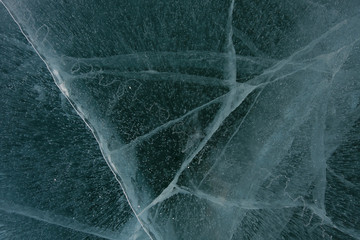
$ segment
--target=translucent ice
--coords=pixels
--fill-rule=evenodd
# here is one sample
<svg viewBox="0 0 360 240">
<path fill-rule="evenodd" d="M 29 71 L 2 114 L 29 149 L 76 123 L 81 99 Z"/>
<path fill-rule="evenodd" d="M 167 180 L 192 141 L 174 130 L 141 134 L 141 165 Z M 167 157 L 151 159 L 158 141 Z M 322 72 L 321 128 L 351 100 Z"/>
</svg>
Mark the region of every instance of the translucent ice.
<svg viewBox="0 0 360 240">
<path fill-rule="evenodd" d="M 108 1 L 104 3 L 96 1 L 3 1 L 4 5 L 38 54 L 46 64 L 58 87 L 92 131 L 107 163 L 121 186 L 134 214 L 149 238 L 156 239 L 360 239 L 359 157 L 360 79 L 360 2 L 350 1 L 340 5 L 335 1 L 174 1 Z"/>
</svg>

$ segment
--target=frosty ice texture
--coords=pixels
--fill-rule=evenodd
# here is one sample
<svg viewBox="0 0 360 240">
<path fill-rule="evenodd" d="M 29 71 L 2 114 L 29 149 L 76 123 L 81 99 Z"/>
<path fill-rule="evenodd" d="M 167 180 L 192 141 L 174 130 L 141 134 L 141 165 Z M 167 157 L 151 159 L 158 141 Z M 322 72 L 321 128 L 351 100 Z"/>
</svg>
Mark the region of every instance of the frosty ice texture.
<svg viewBox="0 0 360 240">
<path fill-rule="evenodd" d="M 360 33 L 359 1 L 348 1 L 343 4 L 331 1 L 108 1 L 103 3 L 96 1 L 3 1 L 4 5 L 29 41 L 47 66 L 57 85 L 92 131 L 108 164 L 122 188 L 137 219 L 150 239 L 360 239 L 359 175 L 360 165 L 359 161 Z"/>
</svg>

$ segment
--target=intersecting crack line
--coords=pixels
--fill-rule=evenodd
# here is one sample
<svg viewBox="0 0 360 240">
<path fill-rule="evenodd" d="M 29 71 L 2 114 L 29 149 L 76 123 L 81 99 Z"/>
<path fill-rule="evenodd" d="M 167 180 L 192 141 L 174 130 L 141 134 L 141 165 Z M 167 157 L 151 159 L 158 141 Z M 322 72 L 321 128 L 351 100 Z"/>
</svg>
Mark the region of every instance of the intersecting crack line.
<svg viewBox="0 0 360 240">
<path fill-rule="evenodd" d="M 210 127 L 210 131 L 200 143 L 198 147 L 183 163 L 179 170 L 176 174 L 172 182 L 165 188 L 161 194 L 157 197 L 146 207 L 138 214 L 140 215 L 159 202 L 168 198 L 162 195 L 170 195 L 181 174 L 192 161 L 196 155 L 205 145 L 211 137 L 220 126 L 230 113 L 237 108 L 248 95 L 255 89 L 259 87 L 268 85 L 269 84 L 285 78 L 298 72 L 308 68 L 310 66 L 314 63 L 310 63 L 301 68 L 289 73 L 282 76 L 278 77 L 272 81 L 259 84 L 251 87 L 253 88 L 243 97 L 241 101 L 237 101 L 235 109 L 233 103 L 236 89 L 246 86 L 250 87 L 251 85 L 244 84 L 240 84 L 234 85 L 238 87 L 231 88 L 228 94 L 221 109 L 215 117 L 213 121 L 209 126 Z M 303 52 L 310 50 L 314 46 L 321 40 L 332 32 L 336 30 L 343 25 L 347 21 L 343 21 L 332 28 L 320 37 L 312 42 L 304 48 L 296 52 L 289 57 L 285 60 L 281 60 L 275 67 L 271 67 L 269 71 L 265 71 L 262 75 L 266 75 L 270 73 L 274 73 L 281 70 L 287 63 L 291 62 L 293 58 Z"/>
<path fill-rule="evenodd" d="M 192 161 L 196 155 L 200 152 L 209 140 L 218 129 L 226 118 L 230 115 L 230 113 L 236 109 L 243 101 L 256 87 L 247 85 L 245 84 L 241 84 L 242 87 L 239 87 L 231 90 L 230 94 L 228 94 L 221 108 L 218 112 L 213 121 L 209 125 L 207 129 L 207 133 L 204 138 L 199 144 L 197 148 L 190 154 L 190 156 L 185 159 L 180 168 L 171 182 L 163 191 L 159 196 L 154 199 L 152 203 L 151 203 L 141 211 L 140 215 L 147 210 L 153 206 L 161 200 L 166 200 L 164 199 L 168 198 L 163 195 L 169 195 L 173 191 L 174 187 L 182 173 Z"/>
<path fill-rule="evenodd" d="M 338 30 L 348 22 L 347 19 L 346 19 L 332 27 L 327 31 L 317 38 L 313 40 L 307 45 L 299 50 L 290 55 L 288 58 L 281 60 L 276 64 L 272 67 L 264 71 L 265 75 L 274 73 L 278 71 L 283 68 L 283 67 L 289 63 L 293 62 L 293 59 L 298 56 L 302 54 L 305 54 L 312 50 L 315 46 L 323 40 L 329 35 L 334 32 Z"/>
<path fill-rule="evenodd" d="M 199 189 L 206 178 L 212 171 L 215 167 L 220 158 L 224 155 L 227 148 L 227 145 L 231 142 L 233 138 L 238 132 L 247 118 L 247 117 L 252 109 L 255 105 L 264 88 L 263 87 L 257 95 L 250 107 L 243 118 L 239 124 L 237 128 L 226 143 L 225 146 L 216 160 L 212 165 L 211 167 L 204 176 L 197 187 Z"/>
</svg>

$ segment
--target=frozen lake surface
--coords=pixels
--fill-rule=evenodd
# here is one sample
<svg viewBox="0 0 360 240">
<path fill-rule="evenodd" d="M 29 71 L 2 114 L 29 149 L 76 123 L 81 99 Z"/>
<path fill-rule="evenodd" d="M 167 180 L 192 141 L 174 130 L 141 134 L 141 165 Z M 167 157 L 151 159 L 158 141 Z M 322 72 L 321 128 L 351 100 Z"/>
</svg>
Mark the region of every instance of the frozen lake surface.
<svg viewBox="0 0 360 240">
<path fill-rule="evenodd" d="M 153 0 L 97 1 L 1 0 L 0 19 L 0 105 L 0 238 L 5 239 L 205 239 L 259 240 L 264 239 L 360 239 L 360 1 L 350 0 L 343 3 L 330 0 L 299 1 L 207 0 Z"/>
</svg>

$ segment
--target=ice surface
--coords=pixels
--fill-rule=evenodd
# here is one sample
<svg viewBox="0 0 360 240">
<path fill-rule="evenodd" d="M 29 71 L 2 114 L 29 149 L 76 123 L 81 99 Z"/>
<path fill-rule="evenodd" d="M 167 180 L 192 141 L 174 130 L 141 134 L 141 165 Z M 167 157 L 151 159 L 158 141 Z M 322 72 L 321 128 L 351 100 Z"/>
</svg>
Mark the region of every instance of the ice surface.
<svg viewBox="0 0 360 240">
<path fill-rule="evenodd" d="M 350 1 L 340 4 L 336 1 L 189 1 L 79 1 L 3 1 L 4 5 L 15 22 L 47 67 L 59 88 L 91 130 L 99 144 L 102 154 L 124 192 L 133 213 L 149 239 L 360 239 L 359 119 L 360 115 L 360 1 Z M 125 227 L 120 238 L 130 238 L 133 232 Z M 132 218 L 127 224 L 136 228 Z M 96 226 L 89 226 L 91 232 L 96 232 Z M 41 92 L 41 87 L 34 87 L 35 92 Z M 39 94 L 36 99 L 44 99 L 44 95 Z"/>
</svg>

